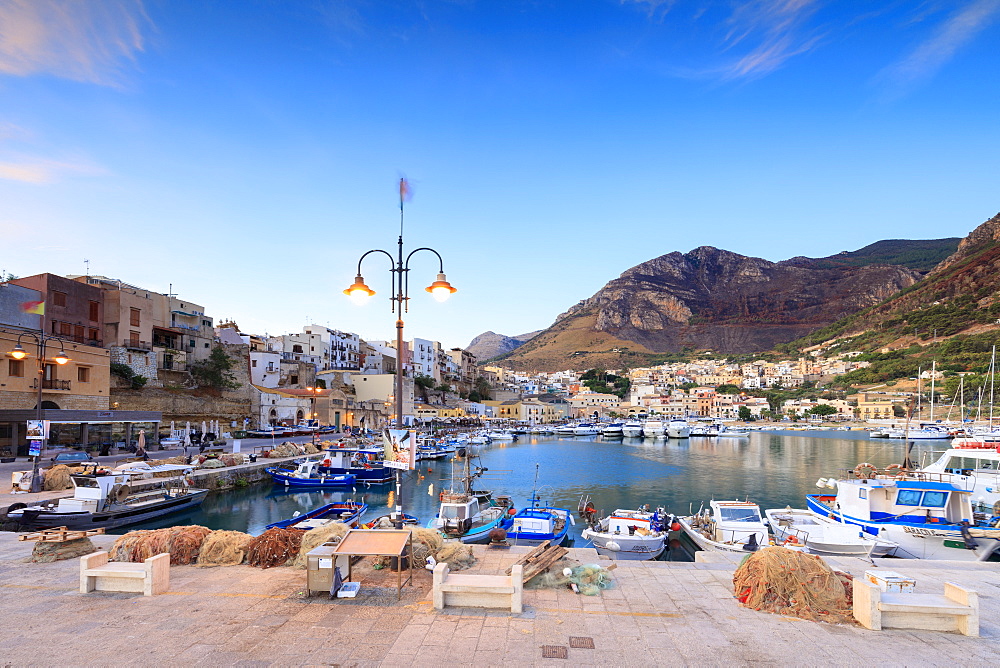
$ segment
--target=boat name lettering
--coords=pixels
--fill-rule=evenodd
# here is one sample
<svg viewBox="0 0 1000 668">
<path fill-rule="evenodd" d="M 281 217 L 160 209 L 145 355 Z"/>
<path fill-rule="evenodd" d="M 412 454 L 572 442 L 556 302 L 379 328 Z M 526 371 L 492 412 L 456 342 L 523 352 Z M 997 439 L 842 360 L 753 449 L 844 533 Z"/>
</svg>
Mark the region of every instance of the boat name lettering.
<svg viewBox="0 0 1000 668">
<path fill-rule="evenodd" d="M 904 526 L 903 528 L 906 533 L 921 536 L 949 536 L 953 534 L 953 532 L 930 529 L 920 527 Z"/>
</svg>

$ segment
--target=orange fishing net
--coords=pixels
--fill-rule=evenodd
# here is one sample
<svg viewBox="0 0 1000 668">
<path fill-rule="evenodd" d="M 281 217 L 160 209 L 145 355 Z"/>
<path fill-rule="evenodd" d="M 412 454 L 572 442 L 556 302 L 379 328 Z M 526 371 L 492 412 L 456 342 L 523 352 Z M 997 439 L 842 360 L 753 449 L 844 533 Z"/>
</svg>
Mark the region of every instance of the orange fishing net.
<svg viewBox="0 0 1000 668">
<path fill-rule="evenodd" d="M 305 532 L 297 529 L 285 529 L 276 527 L 266 531 L 248 544 L 246 563 L 251 566 L 266 568 L 290 564 L 297 556 L 300 550 L 302 538 Z"/>
<path fill-rule="evenodd" d="M 127 562 L 141 562 L 150 557 L 163 553 L 171 553 L 170 565 L 186 565 L 196 562 L 203 541 L 212 531 L 204 526 L 192 525 L 149 530 L 132 531 L 118 538 L 109 550 L 109 557 L 112 561 Z"/>
<path fill-rule="evenodd" d="M 734 595 L 742 605 L 756 610 L 797 617 L 810 620 L 834 623 L 854 623 L 852 608 L 852 576 L 833 570 L 819 557 L 783 547 L 769 547 L 747 556 L 733 575 Z"/>
</svg>

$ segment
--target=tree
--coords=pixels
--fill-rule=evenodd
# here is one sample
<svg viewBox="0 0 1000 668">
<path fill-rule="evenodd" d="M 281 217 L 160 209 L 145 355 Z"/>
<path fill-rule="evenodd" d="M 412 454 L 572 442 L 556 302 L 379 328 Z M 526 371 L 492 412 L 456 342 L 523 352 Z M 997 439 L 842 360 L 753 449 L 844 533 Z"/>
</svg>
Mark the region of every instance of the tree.
<svg viewBox="0 0 1000 668">
<path fill-rule="evenodd" d="M 807 412 L 814 415 L 821 415 L 819 416 L 832 415 L 838 413 L 836 408 L 828 404 L 819 404 L 809 409 Z"/>
<path fill-rule="evenodd" d="M 220 345 L 212 349 L 209 359 L 196 362 L 191 366 L 190 372 L 200 386 L 222 389 L 234 389 L 240 386 L 231 370 L 235 365 L 234 361 Z"/>
<path fill-rule="evenodd" d="M 751 410 L 746 406 L 740 406 L 738 413 L 738 418 L 743 421 L 746 422 L 754 421 L 755 419 L 752 414 Z"/>
<path fill-rule="evenodd" d="M 737 394 L 740 392 L 740 388 L 736 385 L 732 384 L 721 384 L 715 388 L 718 394 Z"/>
</svg>

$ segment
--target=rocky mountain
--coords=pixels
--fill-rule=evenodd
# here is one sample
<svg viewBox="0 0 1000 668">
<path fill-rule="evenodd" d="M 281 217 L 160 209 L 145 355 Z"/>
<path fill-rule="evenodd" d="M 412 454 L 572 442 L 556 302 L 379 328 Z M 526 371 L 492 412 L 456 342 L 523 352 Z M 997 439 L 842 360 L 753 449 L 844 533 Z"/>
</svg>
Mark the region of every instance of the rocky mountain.
<svg viewBox="0 0 1000 668">
<path fill-rule="evenodd" d="M 817 344 L 838 337 L 850 337 L 856 340 L 859 348 L 901 347 L 913 342 L 920 342 L 961 333 L 979 333 L 996 327 L 1000 316 L 1000 213 L 980 225 L 959 243 L 956 250 L 911 287 L 872 307 L 859 312 L 809 335 L 806 339 L 793 345 Z"/>
<path fill-rule="evenodd" d="M 957 246 L 955 238 L 924 242 L 890 241 L 828 258 L 795 258 L 777 263 L 711 247 L 701 247 L 686 253 L 672 252 L 629 269 L 589 298 L 568 309 L 548 328 L 505 358 L 515 365 L 538 369 L 603 366 L 613 368 L 646 363 L 660 354 L 692 350 L 709 350 L 735 354 L 765 351 L 819 329 L 880 302 L 919 281 L 922 272 L 899 265 L 914 261 L 921 269 L 930 266 L 927 257 L 943 257 Z M 895 257 L 898 264 L 885 263 Z"/>
<path fill-rule="evenodd" d="M 485 361 L 511 352 L 536 335 L 540 330 L 511 337 L 488 331 L 475 337 L 466 349 L 473 353 L 480 362 Z"/>
</svg>

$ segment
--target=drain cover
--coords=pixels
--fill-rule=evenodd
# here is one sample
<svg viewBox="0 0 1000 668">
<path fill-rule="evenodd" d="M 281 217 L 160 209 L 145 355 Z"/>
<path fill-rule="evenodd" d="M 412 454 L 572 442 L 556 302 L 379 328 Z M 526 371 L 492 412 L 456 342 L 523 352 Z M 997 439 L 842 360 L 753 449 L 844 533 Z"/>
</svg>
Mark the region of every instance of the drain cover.
<svg viewBox="0 0 1000 668">
<path fill-rule="evenodd" d="M 568 659 L 568 648 L 564 646 L 542 645 L 542 657 L 546 658 Z"/>
<path fill-rule="evenodd" d="M 569 637 L 569 645 L 571 648 L 586 649 L 595 649 L 594 641 L 592 637 Z"/>
</svg>

